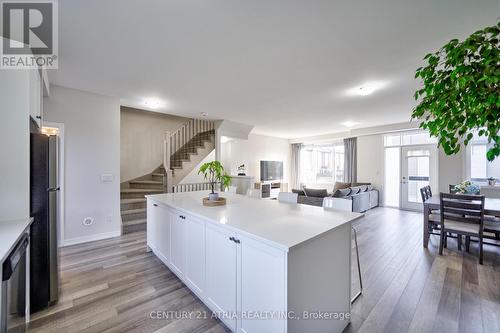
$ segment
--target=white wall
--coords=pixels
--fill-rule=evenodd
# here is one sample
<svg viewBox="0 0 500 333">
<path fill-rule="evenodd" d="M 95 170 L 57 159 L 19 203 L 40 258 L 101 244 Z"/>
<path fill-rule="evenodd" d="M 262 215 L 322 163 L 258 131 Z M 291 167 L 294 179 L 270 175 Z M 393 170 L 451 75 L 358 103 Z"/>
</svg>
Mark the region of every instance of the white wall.
<svg viewBox="0 0 500 333">
<path fill-rule="evenodd" d="M 215 150 L 211 152 L 199 163 L 194 168 L 188 175 L 179 182 L 181 184 L 186 184 L 193 183 L 206 182 L 206 181 L 203 176 L 204 175 L 199 175 L 198 172 L 199 168 L 205 163 L 210 162 L 215 160 Z"/>
<path fill-rule="evenodd" d="M 380 205 L 384 202 L 385 163 L 383 134 L 371 135 L 358 137 L 357 155 L 358 157 L 357 162 L 358 182 L 371 182 L 380 192 Z M 434 193 L 443 192 L 448 192 L 448 188 L 449 184 L 456 184 L 464 180 L 464 157 L 465 151 L 463 148 L 458 155 L 447 156 L 440 147 L 438 158 L 438 179 L 439 189 L 434 191 Z"/>
<path fill-rule="evenodd" d="M 190 119 L 187 118 L 145 111 L 126 107 L 121 107 L 121 114 L 120 123 L 121 128 L 120 133 L 120 140 L 121 152 L 120 157 L 121 163 L 120 182 L 128 181 L 148 174 L 161 165 L 163 161 L 164 138 L 166 130 L 173 132 Z"/>
<path fill-rule="evenodd" d="M 380 194 L 379 201 L 382 205 L 383 201 L 384 191 L 384 146 L 383 135 L 379 134 L 375 135 L 362 136 L 357 138 L 357 182 L 370 182 L 378 190 Z"/>
<path fill-rule="evenodd" d="M 465 164 L 465 149 L 463 145 L 461 150 L 458 154 L 449 156 L 444 153 L 443 149 L 439 149 L 438 165 L 439 171 L 438 181 L 439 183 L 439 191 L 448 193 L 450 184 L 454 185 L 459 183 L 465 180 L 465 174 L 464 170 Z"/>
<path fill-rule="evenodd" d="M 288 183 L 290 178 L 290 161 L 291 155 L 289 140 L 284 139 L 253 134 L 249 134 L 248 140 L 234 140 L 221 144 L 221 162 L 226 170 L 233 175 L 237 174 L 237 167 L 242 164 L 245 164 L 247 169 L 247 175 L 255 177 L 256 182 L 260 180 L 260 160 L 266 160 L 283 161 L 284 175 L 284 182 Z"/>
<path fill-rule="evenodd" d="M 97 239 L 118 236 L 121 231 L 120 202 L 120 99 L 85 92 L 58 86 L 51 86 L 51 92 L 50 97 L 44 99 L 44 111 L 45 121 L 64 123 L 65 131 L 65 207 L 64 245 Z M 109 183 L 101 183 L 101 174 L 113 174 L 113 181 Z M 90 226 L 85 226 L 81 223 L 85 217 L 94 217 L 94 223 Z"/>
<path fill-rule="evenodd" d="M 0 154 L 1 158 L 0 167 L 0 221 L 18 219 L 24 219 L 29 217 L 29 207 L 30 155 L 29 151 L 30 147 L 29 117 L 30 107 L 30 79 L 28 70 L 0 70 Z"/>
</svg>

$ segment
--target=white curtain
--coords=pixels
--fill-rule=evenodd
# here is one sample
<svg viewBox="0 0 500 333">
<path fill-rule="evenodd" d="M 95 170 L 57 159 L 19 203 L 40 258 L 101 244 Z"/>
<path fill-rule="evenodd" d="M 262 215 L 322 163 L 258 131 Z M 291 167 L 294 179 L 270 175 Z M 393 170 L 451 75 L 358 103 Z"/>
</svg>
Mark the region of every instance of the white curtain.
<svg viewBox="0 0 500 333">
<path fill-rule="evenodd" d="M 303 144 L 301 143 L 296 143 L 291 145 L 291 189 L 299 189 L 300 187 L 300 154 Z"/>
<path fill-rule="evenodd" d="M 357 181 L 357 137 L 349 138 L 344 139 L 344 182 L 348 182 L 352 183 Z"/>
</svg>

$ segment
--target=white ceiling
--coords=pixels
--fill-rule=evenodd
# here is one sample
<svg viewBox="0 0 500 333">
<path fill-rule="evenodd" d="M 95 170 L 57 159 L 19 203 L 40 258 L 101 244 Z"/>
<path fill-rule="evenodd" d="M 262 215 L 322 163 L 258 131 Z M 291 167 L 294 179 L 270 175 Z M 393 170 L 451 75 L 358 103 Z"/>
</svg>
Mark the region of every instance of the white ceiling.
<svg viewBox="0 0 500 333">
<path fill-rule="evenodd" d="M 500 0 L 327 0 L 323 1 L 309 0 L 196 0 L 114 0 L 59 0 L 59 31 L 60 37 L 59 70 L 50 72 L 51 83 L 120 98 L 125 105 L 142 108 L 145 98 L 154 97 L 167 102 L 160 111 L 185 116 L 198 116 L 204 111 L 212 119 L 225 119 L 255 125 L 255 133 L 289 138 L 329 133 L 347 130 L 341 123 L 347 121 L 358 123 L 356 127 L 367 127 L 408 121 L 414 104 L 412 96 L 416 86 L 414 71 L 420 64 L 423 56 L 453 38 L 462 38 L 476 30 L 496 23 L 500 14 Z M 386 88 L 365 97 L 346 95 L 346 90 L 372 80 L 388 82 Z"/>
</svg>

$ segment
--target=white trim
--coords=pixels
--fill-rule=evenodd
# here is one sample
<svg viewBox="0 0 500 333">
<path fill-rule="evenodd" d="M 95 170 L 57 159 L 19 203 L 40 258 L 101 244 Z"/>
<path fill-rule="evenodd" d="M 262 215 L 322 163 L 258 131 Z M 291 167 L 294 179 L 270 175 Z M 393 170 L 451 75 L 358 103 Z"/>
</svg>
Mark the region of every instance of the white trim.
<svg viewBox="0 0 500 333">
<path fill-rule="evenodd" d="M 44 121 L 43 120 L 42 127 L 49 127 L 58 128 L 59 132 L 59 157 L 58 183 L 60 188 L 59 195 L 59 210 L 58 237 L 60 243 L 64 243 L 65 239 L 65 201 L 65 138 L 64 123 Z"/>
<path fill-rule="evenodd" d="M 94 241 L 100 240 L 117 237 L 121 236 L 121 230 L 115 230 L 117 231 L 113 231 L 104 233 L 96 234 L 68 239 L 65 239 L 65 240 L 61 242 L 60 247 L 62 247 L 79 244 Z"/>
<path fill-rule="evenodd" d="M 397 123 L 393 124 L 370 127 L 366 127 L 357 129 L 352 129 L 344 131 L 334 133 L 289 139 L 289 143 L 305 143 L 326 142 L 334 140 L 341 140 L 348 137 L 356 137 L 380 134 L 390 133 L 404 131 L 415 130 L 419 129 L 420 122 L 416 121 L 410 121 L 412 122 Z"/>
</svg>

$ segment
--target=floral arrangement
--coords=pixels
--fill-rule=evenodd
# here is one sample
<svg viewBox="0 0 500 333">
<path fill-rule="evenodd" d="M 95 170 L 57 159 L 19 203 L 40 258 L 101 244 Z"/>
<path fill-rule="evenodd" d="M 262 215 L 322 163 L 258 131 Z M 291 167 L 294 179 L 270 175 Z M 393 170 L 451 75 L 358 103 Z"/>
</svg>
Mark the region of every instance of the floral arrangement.
<svg viewBox="0 0 500 333">
<path fill-rule="evenodd" d="M 463 194 L 478 194 L 480 190 L 479 186 L 471 181 L 467 180 L 455 186 L 454 189 L 456 193 Z"/>
</svg>

